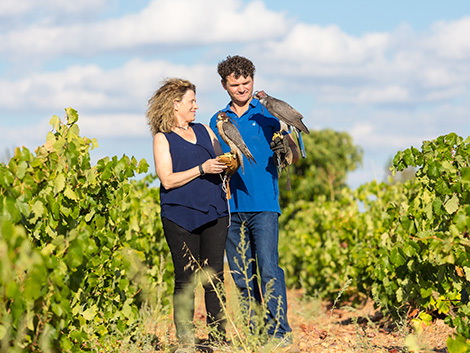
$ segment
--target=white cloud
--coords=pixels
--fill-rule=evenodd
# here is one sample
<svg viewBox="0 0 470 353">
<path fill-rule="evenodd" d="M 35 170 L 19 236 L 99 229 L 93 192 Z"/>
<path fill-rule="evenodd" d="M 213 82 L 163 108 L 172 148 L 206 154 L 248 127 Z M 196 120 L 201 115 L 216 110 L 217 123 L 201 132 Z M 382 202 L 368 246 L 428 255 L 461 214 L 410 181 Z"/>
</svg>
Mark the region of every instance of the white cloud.
<svg viewBox="0 0 470 353">
<path fill-rule="evenodd" d="M 143 137 L 150 138 L 150 131 L 146 124 L 146 119 L 144 114 L 104 114 L 100 115 L 86 114 L 79 114 L 80 115 L 78 123 L 81 131 L 81 135 L 97 139 L 113 137 L 117 139 L 122 138 L 136 138 Z"/>
<path fill-rule="evenodd" d="M 96 65 L 74 66 L 69 67 L 62 71 L 36 73 L 18 80 L 0 80 L 0 89 L 3 93 L 0 97 L 0 108 L 17 111 L 29 111 L 33 109 L 43 111 L 49 111 L 70 106 L 79 109 L 102 111 L 142 110 L 146 107 L 148 98 L 158 87 L 165 77 L 176 76 L 192 80 L 197 86 L 199 91 L 204 92 L 208 87 L 208 78 L 216 79 L 216 73 L 214 67 L 201 65 L 192 66 L 179 65 L 161 61 L 143 61 L 139 59 L 130 61 L 121 67 L 106 70 Z"/>
<path fill-rule="evenodd" d="M 470 17 L 464 17 L 461 19 L 456 21 L 448 22 L 442 21 L 438 22 L 432 26 L 430 35 L 424 40 L 423 47 L 428 48 L 433 51 L 435 55 L 443 58 L 455 60 L 467 60 L 470 56 Z"/>
<path fill-rule="evenodd" d="M 86 0 L 74 1 L 52 0 L 2 0 L 0 3 L 0 19 L 2 19 L 4 30 L 12 29 L 31 24 L 40 24 L 45 25 L 58 22 L 71 18 L 75 20 L 85 18 L 101 12 L 112 0 Z M 6 22 L 9 26 L 5 26 Z"/>
<path fill-rule="evenodd" d="M 34 24 L 25 28 L 11 31 L 0 35 L 0 53 L 6 57 L 15 58 L 30 55 L 48 57 L 61 54 L 87 55 L 116 50 L 127 50 L 147 46 L 163 45 L 182 49 L 211 43 L 234 42 L 241 43 L 279 37 L 288 29 L 288 22 L 283 14 L 267 10 L 263 2 L 255 1 L 245 4 L 240 0 L 153 0 L 141 12 L 116 18 L 89 23 L 41 24 Z"/>
<path fill-rule="evenodd" d="M 409 95 L 408 91 L 405 87 L 397 86 L 391 86 L 365 88 L 361 90 L 361 91 L 357 97 L 355 97 L 359 103 L 366 102 L 366 103 L 403 102 L 409 100 Z"/>
<path fill-rule="evenodd" d="M 427 31 L 415 32 L 412 28 L 403 26 L 386 33 L 367 33 L 356 37 L 338 27 L 292 22 L 284 13 L 268 10 L 262 1 L 223 0 L 152 0 L 140 11 L 119 17 L 100 18 L 100 11 L 117 0 L 89 0 L 70 2 L 59 0 L 5 0 L 0 3 L 0 55 L 3 72 L 0 78 L 0 118 L 19 119 L 17 113 L 30 117 L 18 127 L 1 122 L 3 146 L 26 145 L 35 147 L 44 142 L 51 114 L 63 114 L 64 107 L 73 106 L 80 114 L 79 125 L 84 136 L 99 138 L 101 153 L 115 153 L 114 142 L 122 150 L 138 148 L 140 140 L 146 153 L 151 153 L 149 132 L 145 120 L 147 100 L 165 77 L 176 76 L 189 79 L 197 85 L 198 121 L 207 123 L 212 114 L 227 103 L 228 97 L 221 87 L 216 70 L 217 62 L 226 56 L 238 53 L 252 59 L 257 67 L 256 85 L 291 103 L 304 114 L 307 125 L 311 128 L 330 128 L 350 133 L 356 143 L 365 149 L 364 163 L 367 168 L 382 171 L 384 162 L 399 150 L 453 131 L 464 137 L 470 135 L 468 95 L 470 84 L 470 43 L 467 39 L 470 28 L 470 18 L 437 23 Z M 362 179 L 369 172 L 357 171 Z M 6 67 L 10 61 L 13 69 Z"/>
<path fill-rule="evenodd" d="M 25 0 L 21 1 L 13 0 L 3 0 L 0 4 L 0 17 L 4 17 L 15 16 L 27 13 L 38 7 L 39 2 L 34 0 Z"/>
<path fill-rule="evenodd" d="M 21 122 L 13 126 L 4 122 L 0 126 L 0 131 L 2 131 L 2 146 L 0 152 L 4 153 L 7 149 L 9 154 L 17 147 L 25 147 L 32 151 L 33 151 L 39 146 L 45 143 L 47 133 L 51 130 L 48 123 L 50 119 L 45 118 L 41 116 L 34 122 Z"/>
<path fill-rule="evenodd" d="M 158 56 L 164 45 L 168 51 L 182 51 L 208 44 L 233 45 L 238 42 L 246 44 L 241 51 L 246 53 L 262 68 L 264 75 L 272 76 L 278 86 L 313 91 L 319 100 L 350 102 L 362 104 L 415 104 L 453 99 L 464 93 L 470 82 L 470 43 L 461 37 L 470 29 L 470 17 L 458 21 L 437 23 L 431 31 L 417 34 L 407 27 L 401 27 L 390 33 L 370 33 L 359 36 L 351 36 L 336 26 L 323 27 L 312 24 L 298 23 L 292 26 L 284 14 L 267 10 L 263 2 L 255 0 L 245 4 L 240 0 L 153 0 L 140 12 L 121 17 L 90 23 L 71 22 L 66 25 L 51 25 L 33 24 L 29 27 L 0 34 L 0 53 L 4 56 L 34 56 L 33 60 L 44 55 L 57 56 L 73 53 L 82 57 L 100 53 L 107 54 L 114 52 L 131 57 L 131 51 L 148 46 Z M 49 73 L 43 79 L 34 74 L 25 79 L 10 83 L 0 82 L 1 86 L 7 86 L 9 92 L 26 94 L 29 87 L 44 86 L 51 97 L 87 103 L 90 107 L 111 106 L 122 108 L 136 105 L 129 102 L 148 93 L 149 81 L 155 76 L 169 76 L 153 63 L 148 64 L 134 59 L 120 67 L 106 71 L 99 67 L 92 68 L 84 66 L 63 70 L 61 81 L 53 89 L 48 82 Z M 192 76 L 195 70 L 179 66 L 176 75 L 187 72 Z M 1 101 L 17 102 L 14 97 L 0 98 Z M 127 93 L 119 88 L 122 83 L 127 85 Z M 445 60 L 448 55 L 459 60 Z M 207 21 L 207 12 L 212 14 L 211 20 Z M 74 77 L 74 69 L 81 77 Z M 201 80 L 204 88 L 208 80 Z M 56 3 L 49 0 L 49 7 Z M 83 9 L 90 5 L 86 1 Z M 72 80 L 66 79 L 70 73 Z M 444 46 L 449 50 L 440 50 Z"/>
<path fill-rule="evenodd" d="M 62 108 L 66 106 L 101 111 L 143 110 L 149 97 L 164 77 L 173 76 L 188 78 L 198 85 L 198 92 L 208 92 L 221 89 L 213 84 L 218 81 L 214 63 L 180 65 L 161 60 L 147 61 L 130 57 L 127 49 L 147 43 L 170 43 L 179 48 L 207 41 L 231 43 L 246 39 L 247 45 L 244 49 L 261 69 L 256 79 L 267 87 L 275 87 L 291 93 L 299 90 L 311 92 L 317 101 L 360 104 L 416 105 L 425 103 L 450 101 L 464 95 L 470 82 L 470 67 L 466 61 L 444 60 L 431 46 L 432 42 L 446 43 L 453 48 L 461 47 L 459 58 L 466 53 L 466 42 L 454 38 L 456 34 L 466 28 L 470 19 L 436 24 L 430 32 L 415 34 L 410 28 L 402 27 L 391 33 L 371 33 L 356 37 L 349 35 L 336 26 L 322 27 L 301 22 L 290 28 L 283 14 L 268 11 L 262 2 L 256 1 L 244 5 L 240 0 L 202 0 L 197 2 L 186 0 L 161 0 L 151 2 L 140 12 L 119 18 L 85 25 L 73 22 L 67 26 L 38 26 L 1 35 L 11 41 L 4 51 L 10 46 L 23 53 L 23 49 L 39 53 L 56 50 L 55 55 L 84 47 L 106 52 L 123 49 L 130 60 L 112 69 L 107 69 L 97 64 L 74 65 L 55 72 L 34 72 L 22 78 L 0 79 L 0 106 L 10 110 Z M 263 15 L 264 21 L 248 21 L 254 14 Z M 215 20 L 208 21 L 204 15 L 210 8 Z M 274 34 L 269 31 L 272 23 L 276 23 Z M 16 41 L 16 35 L 27 41 Z M 248 44 L 255 39 L 256 45 Z M 178 5 L 181 11 L 174 11 Z"/>
<path fill-rule="evenodd" d="M 368 34 L 358 38 L 344 33 L 338 26 L 330 26 L 324 27 L 301 23 L 295 26 L 281 41 L 273 40 L 267 43 L 263 48 L 267 48 L 269 52 L 265 57 L 269 54 L 275 54 L 276 60 L 292 63 L 299 63 L 304 66 L 308 65 L 314 70 L 315 66 L 324 65 L 331 67 L 338 65 L 362 65 L 373 59 L 382 57 L 389 41 L 389 35 L 384 33 L 376 33 Z"/>
<path fill-rule="evenodd" d="M 400 148 L 418 143 L 426 138 L 422 133 L 415 134 L 411 134 L 404 133 L 400 135 L 397 131 L 390 131 L 386 129 L 380 128 L 380 124 L 374 124 L 371 122 L 366 123 L 357 123 L 349 132 L 353 138 L 354 141 L 362 146 L 375 149 L 379 148 L 383 150 L 396 151 Z"/>
<path fill-rule="evenodd" d="M 263 72 L 272 77 L 272 83 L 289 91 L 293 90 L 313 92 L 319 101 L 332 102 L 355 102 L 359 104 L 399 104 L 418 105 L 423 103 L 445 101 L 455 99 L 465 94 L 470 83 L 470 42 L 464 34 L 470 31 L 470 17 L 453 22 L 444 22 L 436 24 L 430 32 L 414 33 L 411 28 L 403 26 L 390 33 L 370 33 L 359 36 L 349 35 L 336 26 L 321 27 L 317 25 L 301 23 L 297 24 L 281 39 L 275 39 L 249 46 L 249 51 L 255 60 L 263 65 Z"/>
<path fill-rule="evenodd" d="M 355 111 L 345 118 L 343 118 L 351 122 L 350 127 L 348 131 L 351 135 L 356 143 L 373 152 L 371 154 L 381 154 L 385 153 L 390 155 L 399 150 L 412 146 L 419 148 L 424 140 L 432 140 L 440 136 L 453 132 L 465 138 L 470 135 L 470 123 L 468 119 L 468 113 L 469 105 L 458 106 L 448 105 L 440 105 L 434 108 L 424 109 L 419 111 L 413 110 L 387 110 L 379 109 L 369 110 L 367 115 L 362 111 Z"/>
</svg>

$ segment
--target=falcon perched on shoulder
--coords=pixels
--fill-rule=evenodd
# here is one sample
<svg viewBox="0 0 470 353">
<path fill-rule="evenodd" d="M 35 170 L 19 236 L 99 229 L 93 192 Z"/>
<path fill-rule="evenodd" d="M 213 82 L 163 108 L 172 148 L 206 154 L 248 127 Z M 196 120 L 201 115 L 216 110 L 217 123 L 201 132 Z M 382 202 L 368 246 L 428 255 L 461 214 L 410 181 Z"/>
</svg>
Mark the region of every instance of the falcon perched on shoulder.
<svg viewBox="0 0 470 353">
<path fill-rule="evenodd" d="M 298 142 L 302 157 L 306 159 L 306 155 L 301 134 L 303 132 L 309 134 L 309 130 L 302 121 L 303 117 L 299 112 L 287 103 L 279 99 L 270 96 L 263 91 L 257 91 L 254 95 L 267 110 L 281 122 L 281 130 L 290 131 L 291 126 L 294 131 Z"/>
</svg>

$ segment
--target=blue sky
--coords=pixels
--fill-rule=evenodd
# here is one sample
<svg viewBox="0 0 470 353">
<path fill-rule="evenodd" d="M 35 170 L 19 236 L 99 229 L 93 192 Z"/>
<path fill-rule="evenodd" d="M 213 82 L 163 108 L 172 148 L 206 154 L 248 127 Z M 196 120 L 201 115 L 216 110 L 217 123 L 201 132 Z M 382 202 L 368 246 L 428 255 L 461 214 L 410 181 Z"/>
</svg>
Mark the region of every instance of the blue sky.
<svg viewBox="0 0 470 353">
<path fill-rule="evenodd" d="M 165 77 L 176 76 L 191 80 L 197 85 L 198 121 L 208 123 L 210 116 L 229 101 L 216 72 L 216 64 L 228 55 L 240 54 L 249 57 L 256 64 L 255 88 L 287 101 L 303 114 L 309 129 L 331 129 L 348 132 L 364 151 L 363 167 L 349 176 L 348 183 L 353 187 L 374 179 L 383 180 L 387 163 L 397 151 L 411 146 L 420 147 L 422 142 L 452 132 L 464 137 L 470 136 L 470 2 L 462 0 L 439 1 L 431 0 L 382 2 L 361 0 L 299 1 L 197 0 L 84 0 L 72 2 L 57 0 L 3 0 L 0 4 L 0 128 L 3 137 L 0 143 L 0 161 L 16 146 L 25 146 L 31 150 L 44 143 L 49 127 L 48 122 L 53 115 L 64 116 L 64 108 L 71 106 L 79 111 L 81 135 L 98 139 L 100 147 L 92 152 L 95 161 L 104 156 L 125 155 L 146 159 L 153 168 L 152 141 L 145 119 L 147 100 Z"/>
</svg>

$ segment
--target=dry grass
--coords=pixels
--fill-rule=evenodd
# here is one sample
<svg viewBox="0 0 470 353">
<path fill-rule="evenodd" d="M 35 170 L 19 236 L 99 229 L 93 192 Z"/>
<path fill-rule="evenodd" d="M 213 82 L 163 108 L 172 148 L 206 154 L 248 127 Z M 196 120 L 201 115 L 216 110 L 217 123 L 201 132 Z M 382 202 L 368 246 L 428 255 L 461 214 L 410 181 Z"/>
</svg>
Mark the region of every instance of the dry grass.
<svg viewBox="0 0 470 353">
<path fill-rule="evenodd" d="M 384 352 L 394 353 L 405 352 L 418 352 L 425 353 L 436 352 L 443 353 L 447 351 L 445 342 L 452 329 L 445 325 L 442 320 L 438 320 L 428 327 L 424 328 L 422 333 L 418 335 L 411 335 L 411 329 L 406 325 L 399 326 L 384 319 L 378 310 L 374 309 L 372 301 L 368 301 L 364 306 L 355 309 L 338 303 L 332 308 L 332 304 L 324 302 L 314 298 L 306 298 L 301 290 L 288 290 L 288 318 L 294 334 L 294 345 L 302 352 L 317 353 L 363 352 L 379 353 Z M 197 289 L 196 296 L 196 306 L 195 319 L 198 328 L 196 335 L 200 338 L 206 338 L 204 301 L 201 288 Z M 229 315 L 234 315 L 238 309 L 238 304 L 234 290 L 234 285 L 228 272 L 226 275 L 227 303 Z M 157 334 L 161 335 L 165 331 L 166 338 L 164 339 L 166 343 L 176 343 L 174 330 L 170 316 L 166 322 L 167 327 L 160 327 Z M 221 352 L 240 352 L 240 350 L 224 348 L 217 351 Z M 228 325 L 228 334 L 234 336 L 233 328 Z M 269 350 L 274 352 L 287 352 L 287 349 Z M 261 348 L 255 352 L 266 352 L 266 348 Z M 168 350 L 162 349 L 154 352 L 168 352 Z"/>
</svg>

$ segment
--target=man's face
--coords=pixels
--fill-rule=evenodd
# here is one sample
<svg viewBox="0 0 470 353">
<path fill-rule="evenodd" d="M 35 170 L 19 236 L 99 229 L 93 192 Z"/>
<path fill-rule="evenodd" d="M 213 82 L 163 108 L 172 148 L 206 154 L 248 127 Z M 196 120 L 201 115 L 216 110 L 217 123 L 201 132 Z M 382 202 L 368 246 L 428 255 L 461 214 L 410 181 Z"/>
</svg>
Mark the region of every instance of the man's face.
<svg viewBox="0 0 470 353">
<path fill-rule="evenodd" d="M 240 105 L 244 105 L 249 102 L 252 98 L 253 94 L 253 77 L 247 77 L 241 76 L 238 78 L 234 78 L 233 74 L 227 77 L 226 82 L 222 81 L 222 85 L 227 91 L 229 95 L 234 103 Z"/>
</svg>

